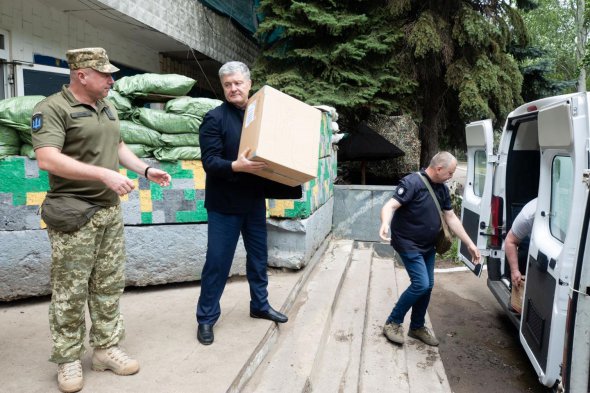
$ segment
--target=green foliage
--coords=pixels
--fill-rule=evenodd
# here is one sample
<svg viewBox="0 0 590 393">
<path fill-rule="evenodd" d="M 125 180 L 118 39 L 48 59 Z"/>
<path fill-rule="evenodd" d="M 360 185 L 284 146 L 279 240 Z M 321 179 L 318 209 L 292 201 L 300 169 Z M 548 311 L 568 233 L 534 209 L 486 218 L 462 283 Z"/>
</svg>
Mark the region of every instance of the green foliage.
<svg viewBox="0 0 590 393">
<path fill-rule="evenodd" d="M 527 101 L 532 97 L 533 99 L 575 91 L 575 83 L 579 70 L 575 55 L 576 48 L 575 13 L 570 0 L 566 1 L 550 0 L 537 0 L 538 7 L 531 11 L 524 14 L 523 18 L 525 22 L 531 38 L 531 45 L 524 54 L 515 47 L 512 51 L 521 62 L 520 65 L 526 81 L 525 88 L 523 95 Z"/>
<path fill-rule="evenodd" d="M 530 40 L 520 12 L 510 0 L 481 1 L 475 0 L 298 0 L 261 0 L 259 10 L 264 16 L 257 33 L 262 49 L 262 54 L 252 70 L 255 88 L 268 84 L 311 104 L 331 104 L 348 119 L 361 120 L 372 114 L 410 114 L 419 124 L 421 131 L 423 165 L 438 149 L 439 139 L 453 146 L 464 145 L 464 123 L 490 116 L 500 122 L 510 110 L 522 102 L 520 95 L 523 79 L 516 61 L 506 48 L 525 47 Z M 516 5 L 531 9 L 544 0 L 519 0 Z"/>
<path fill-rule="evenodd" d="M 436 20 L 430 12 L 424 12 L 418 19 L 411 30 L 407 38 L 407 42 L 414 48 L 414 57 L 423 58 L 430 52 L 435 53 L 442 51 L 443 44 L 440 31 L 445 29 L 443 24 L 439 30 L 439 25 L 441 21 Z"/>
<path fill-rule="evenodd" d="M 490 24 L 478 11 L 472 8 L 467 4 L 463 4 L 455 19 L 455 22 L 452 31 L 453 38 L 457 41 L 458 45 L 462 47 L 468 46 L 479 47 L 484 47 L 490 44 L 493 37 L 497 37 L 501 34 L 498 26 Z"/>
<path fill-rule="evenodd" d="M 416 97 L 416 107 L 419 114 L 422 142 L 422 166 L 439 150 L 439 141 L 444 141 L 445 147 L 449 148 L 465 146 L 464 127 L 466 122 L 492 117 L 499 125 L 511 109 L 523 102 L 520 96 L 522 78 L 516 61 L 507 51 L 509 44 L 526 45 L 529 39 L 519 11 L 507 1 L 484 2 L 476 1 L 443 0 L 438 1 L 412 2 L 412 6 L 403 22 L 403 28 L 413 32 L 418 25 L 423 36 L 420 40 L 413 38 L 407 40 L 408 48 L 402 50 L 408 53 L 409 63 L 417 70 L 416 77 L 421 95 Z M 440 40 L 432 39 L 435 30 Z"/>
<path fill-rule="evenodd" d="M 454 262 L 458 266 L 462 266 L 462 265 L 458 256 L 459 246 L 459 239 L 455 238 L 454 239 L 451 248 L 445 253 L 441 256 L 440 255 L 440 259 L 446 260 Z"/>
<path fill-rule="evenodd" d="M 360 119 L 371 113 L 395 113 L 407 109 L 406 100 L 414 90 L 416 84 L 399 65 L 395 49 L 403 39 L 403 33 L 394 24 L 391 15 L 383 10 L 387 2 L 364 0 L 338 2 L 329 0 L 301 1 L 291 1 L 261 0 L 259 10 L 265 15 L 257 33 L 263 52 L 252 71 L 255 88 L 268 84 L 311 104 L 322 104 L 333 105 L 346 117 Z M 279 38 L 273 41 L 268 38 L 277 31 L 281 32 Z"/>
<path fill-rule="evenodd" d="M 520 71 L 523 77 L 523 83 L 522 96 L 524 101 L 528 102 L 542 98 L 561 94 L 575 90 L 576 80 L 555 80 L 556 72 L 555 59 L 547 51 L 535 46 L 530 46 L 525 48 L 513 48 L 511 51 L 518 63 Z"/>
</svg>

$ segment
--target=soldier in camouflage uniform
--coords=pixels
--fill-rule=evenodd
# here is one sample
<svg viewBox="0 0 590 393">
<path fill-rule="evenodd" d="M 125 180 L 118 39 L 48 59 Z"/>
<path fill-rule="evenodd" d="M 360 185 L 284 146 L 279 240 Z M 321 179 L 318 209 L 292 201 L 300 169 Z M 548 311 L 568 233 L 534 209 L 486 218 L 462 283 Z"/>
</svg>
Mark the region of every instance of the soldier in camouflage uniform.
<svg viewBox="0 0 590 393">
<path fill-rule="evenodd" d="M 91 319 L 90 344 L 93 348 L 92 369 L 102 371 L 108 369 L 120 375 L 129 375 L 140 371 L 137 360 L 130 358 L 118 345 L 124 334 L 123 320 L 119 308 L 119 300 L 124 290 L 124 229 L 119 197 L 132 191 L 135 186 L 133 181 L 119 173 L 119 164 L 163 186 L 169 185 L 170 175 L 164 171 L 150 167 L 132 153 L 121 139 L 116 111 L 105 98 L 114 82 L 111 73 L 119 70 L 109 62 L 104 48 L 83 48 L 66 52 L 70 73 L 70 84 L 63 86 L 62 91 L 47 98 L 36 106 L 32 120 L 32 136 L 39 167 L 49 172 L 50 188 L 42 207 L 42 216 L 47 225 L 52 249 L 51 281 L 52 293 L 49 316 L 53 345 L 50 361 L 58 363 L 58 387 L 64 392 L 76 392 L 83 388 L 81 358 L 85 351 L 83 343 L 85 338 L 85 306 L 87 301 Z"/>
</svg>

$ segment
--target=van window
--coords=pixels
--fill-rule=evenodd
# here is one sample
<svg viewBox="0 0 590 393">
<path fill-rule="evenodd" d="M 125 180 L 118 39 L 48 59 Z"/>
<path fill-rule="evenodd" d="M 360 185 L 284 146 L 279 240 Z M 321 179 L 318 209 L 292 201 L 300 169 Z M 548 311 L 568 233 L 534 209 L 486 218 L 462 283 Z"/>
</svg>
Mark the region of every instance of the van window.
<svg viewBox="0 0 590 393">
<path fill-rule="evenodd" d="M 481 197 L 483 193 L 485 183 L 486 167 L 486 153 L 483 149 L 475 152 L 474 159 L 474 169 L 473 190 L 476 196 Z"/>
<path fill-rule="evenodd" d="M 564 242 L 567 228 L 569 221 L 573 187 L 573 165 L 572 158 L 568 156 L 556 156 L 553 161 L 552 166 L 551 191 L 551 212 L 549 220 L 550 230 L 552 235 L 562 242 Z"/>
</svg>

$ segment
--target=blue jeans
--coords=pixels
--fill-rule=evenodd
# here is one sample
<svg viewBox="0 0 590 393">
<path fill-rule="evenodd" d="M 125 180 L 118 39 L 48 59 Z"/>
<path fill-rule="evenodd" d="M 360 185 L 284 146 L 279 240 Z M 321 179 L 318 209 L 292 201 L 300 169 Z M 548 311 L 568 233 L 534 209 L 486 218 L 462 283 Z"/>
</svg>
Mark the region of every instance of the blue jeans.
<svg viewBox="0 0 590 393">
<path fill-rule="evenodd" d="M 208 239 L 206 259 L 201 278 L 201 290 L 196 311 L 197 323 L 202 324 L 215 324 L 221 314 L 220 301 L 230 270 L 233 260 L 240 233 L 241 232 L 247 254 L 246 271 L 250 289 L 250 311 L 267 311 L 269 307 L 268 298 L 266 213 L 264 199 L 261 204 L 251 212 L 246 214 L 225 214 L 212 211 L 208 211 Z"/>
<path fill-rule="evenodd" d="M 434 248 L 426 253 L 422 253 L 417 251 L 411 252 L 398 252 L 401 258 L 411 281 L 410 285 L 399 298 L 398 301 L 387 320 L 387 323 L 393 322 L 399 324 L 403 323 L 404 317 L 411 307 L 412 309 L 410 329 L 417 329 L 425 326 L 425 317 L 434 283 L 434 272 L 435 252 Z"/>
</svg>

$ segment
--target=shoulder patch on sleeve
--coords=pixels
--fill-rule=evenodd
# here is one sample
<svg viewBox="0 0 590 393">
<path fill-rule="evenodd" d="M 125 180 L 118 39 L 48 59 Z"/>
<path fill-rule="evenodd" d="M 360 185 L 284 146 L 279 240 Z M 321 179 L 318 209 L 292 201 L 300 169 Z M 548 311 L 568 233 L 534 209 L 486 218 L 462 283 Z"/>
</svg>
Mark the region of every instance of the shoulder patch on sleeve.
<svg viewBox="0 0 590 393">
<path fill-rule="evenodd" d="M 31 126 L 32 132 L 36 132 L 40 130 L 42 128 L 43 124 L 43 114 L 40 112 L 38 112 L 32 115 Z"/>
<path fill-rule="evenodd" d="M 407 190 L 406 189 L 404 186 L 398 186 L 396 190 L 396 194 L 401 197 L 402 196 L 406 193 Z"/>
</svg>

